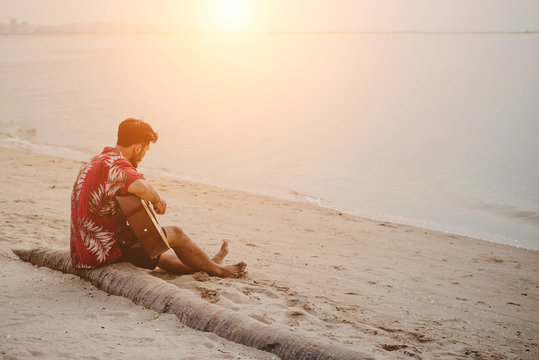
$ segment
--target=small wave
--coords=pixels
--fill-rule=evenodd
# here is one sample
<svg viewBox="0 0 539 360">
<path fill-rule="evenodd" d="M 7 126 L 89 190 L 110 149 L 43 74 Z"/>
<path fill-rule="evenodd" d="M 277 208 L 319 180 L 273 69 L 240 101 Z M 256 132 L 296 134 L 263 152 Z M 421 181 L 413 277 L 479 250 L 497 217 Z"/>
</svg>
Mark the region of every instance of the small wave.
<svg viewBox="0 0 539 360">
<path fill-rule="evenodd" d="M 21 126 L 21 125 L 14 121 L 4 122 L 0 121 L 0 137 L 5 137 L 10 138 L 19 136 L 26 137 L 34 138 L 37 134 L 37 129 L 32 127 Z"/>
<path fill-rule="evenodd" d="M 161 176 L 168 178 L 187 182 L 196 183 L 200 183 L 209 185 L 213 185 L 209 180 L 200 178 L 196 178 L 189 176 L 185 175 L 181 175 L 171 172 L 171 170 L 167 168 L 160 167 L 160 168 L 149 167 L 148 169 L 152 170 L 155 173 Z M 146 167 L 142 167 L 143 170 Z"/>
<path fill-rule="evenodd" d="M 539 225 L 539 211 L 523 209 L 517 206 L 505 204 L 491 203 L 483 201 L 477 200 L 473 202 L 475 202 L 476 207 L 494 214 L 501 216 L 507 217 L 537 225 Z"/>
<path fill-rule="evenodd" d="M 15 149 L 24 149 L 41 154 L 74 160 L 81 161 L 87 160 L 89 153 L 84 152 L 72 149 L 66 147 L 44 144 L 39 144 L 35 143 L 12 136 L 0 139 L 0 146 Z"/>
<path fill-rule="evenodd" d="M 290 191 L 290 195 L 291 194 L 298 200 L 316 205 L 323 207 L 330 208 L 332 208 L 328 201 L 323 200 L 322 198 L 316 197 L 302 193 L 295 191 Z"/>
</svg>

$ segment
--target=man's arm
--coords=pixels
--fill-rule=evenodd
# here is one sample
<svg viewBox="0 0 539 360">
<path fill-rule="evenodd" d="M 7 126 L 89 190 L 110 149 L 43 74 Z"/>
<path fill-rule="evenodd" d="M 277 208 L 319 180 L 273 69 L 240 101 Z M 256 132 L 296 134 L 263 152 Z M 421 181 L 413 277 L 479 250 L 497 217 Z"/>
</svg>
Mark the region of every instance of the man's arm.
<svg viewBox="0 0 539 360">
<path fill-rule="evenodd" d="M 157 192 L 145 179 L 139 179 L 130 184 L 127 190 L 130 193 L 136 195 L 142 199 L 151 202 L 157 214 L 164 214 L 166 210 L 166 201 L 160 198 L 159 194 Z"/>
</svg>

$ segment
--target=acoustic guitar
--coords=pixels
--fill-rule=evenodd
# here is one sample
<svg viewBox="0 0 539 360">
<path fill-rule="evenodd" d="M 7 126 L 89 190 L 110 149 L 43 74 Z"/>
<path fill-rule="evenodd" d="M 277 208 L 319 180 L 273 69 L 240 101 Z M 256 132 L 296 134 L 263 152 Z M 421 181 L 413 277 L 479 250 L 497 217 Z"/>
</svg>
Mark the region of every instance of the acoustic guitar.
<svg viewBox="0 0 539 360">
<path fill-rule="evenodd" d="M 116 196 L 119 205 L 121 210 L 125 216 L 129 225 L 133 231 L 137 239 L 141 244 L 143 248 L 150 258 L 154 258 L 159 255 L 168 250 L 170 246 L 165 235 L 162 228 L 157 221 L 156 215 L 152 207 L 147 201 L 143 200 L 135 195 L 129 194 L 124 196 Z"/>
</svg>

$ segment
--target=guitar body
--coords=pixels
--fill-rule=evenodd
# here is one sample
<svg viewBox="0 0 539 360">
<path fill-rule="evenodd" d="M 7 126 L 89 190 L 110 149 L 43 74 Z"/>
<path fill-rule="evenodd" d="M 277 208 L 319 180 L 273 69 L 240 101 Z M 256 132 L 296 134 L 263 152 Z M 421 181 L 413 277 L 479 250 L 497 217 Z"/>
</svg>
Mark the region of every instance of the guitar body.
<svg viewBox="0 0 539 360">
<path fill-rule="evenodd" d="M 165 235 L 160 225 L 159 225 L 155 214 L 149 203 L 134 195 L 129 194 L 124 196 L 115 196 L 118 202 L 120 207 L 136 237 L 150 258 L 154 258 L 159 255 L 168 250 L 170 247 Z"/>
</svg>

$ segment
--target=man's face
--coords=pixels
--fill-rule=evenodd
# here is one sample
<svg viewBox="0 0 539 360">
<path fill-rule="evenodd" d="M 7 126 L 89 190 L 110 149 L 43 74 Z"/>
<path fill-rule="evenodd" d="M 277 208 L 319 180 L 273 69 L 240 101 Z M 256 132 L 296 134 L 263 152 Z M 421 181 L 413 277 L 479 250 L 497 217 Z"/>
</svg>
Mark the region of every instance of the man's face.
<svg viewBox="0 0 539 360">
<path fill-rule="evenodd" d="M 134 152 L 132 156 L 128 159 L 132 164 L 135 168 L 137 168 L 139 163 L 140 163 L 146 154 L 146 153 L 149 149 L 149 143 L 147 144 L 137 144 L 135 148 L 134 147 Z"/>
</svg>

